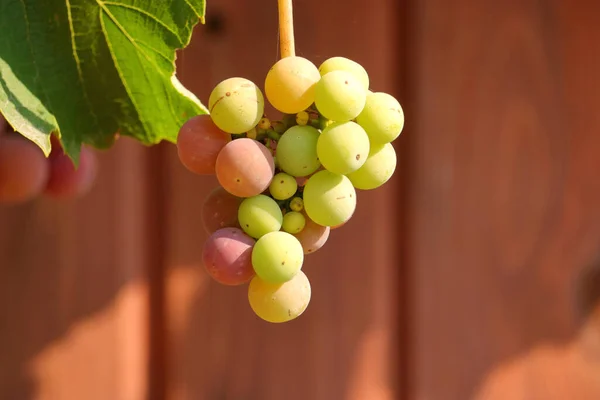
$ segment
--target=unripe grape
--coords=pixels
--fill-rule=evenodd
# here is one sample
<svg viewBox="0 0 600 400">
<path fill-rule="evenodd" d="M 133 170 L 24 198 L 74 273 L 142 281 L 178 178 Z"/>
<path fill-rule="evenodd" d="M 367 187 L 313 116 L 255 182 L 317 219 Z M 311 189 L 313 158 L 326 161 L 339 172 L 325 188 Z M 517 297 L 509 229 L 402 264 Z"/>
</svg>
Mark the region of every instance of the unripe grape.
<svg viewBox="0 0 600 400">
<path fill-rule="evenodd" d="M 328 170 L 335 173 L 344 175 L 357 170 L 366 162 L 370 148 L 369 138 L 363 129 L 357 124 L 351 121 L 345 122 L 337 122 L 330 125 L 322 132 L 318 140 L 317 147 L 317 154 L 322 165 Z"/>
<path fill-rule="evenodd" d="M 251 281 L 248 288 L 248 298 L 251 308 L 258 317 L 268 322 L 275 323 L 281 323 L 290 321 L 300 316 L 307 308 L 311 298 L 311 288 L 310 283 L 303 271 L 299 271 L 291 280 L 281 284 L 273 284 L 266 282 L 256 275 Z"/>
<path fill-rule="evenodd" d="M 310 177 L 304 188 L 304 207 L 307 214 L 313 221 L 320 225 L 327 226 L 336 226 L 350 219 L 354 212 L 356 207 L 356 192 L 351 182 L 346 176 L 333 173 L 327 170 L 323 170 L 316 173 Z"/>
<path fill-rule="evenodd" d="M 318 68 L 311 62 L 305 58 L 295 56 L 283 58 L 273 65 L 266 76 L 265 85 L 265 92 L 268 100 L 274 108 L 281 112 L 289 114 L 295 114 L 308 108 L 314 101 L 315 84 L 321 79 Z"/>
<path fill-rule="evenodd" d="M 333 71 L 325 74 L 317 84 L 315 91 L 315 103 L 316 107 L 323 116 L 331 120 L 338 122 L 342 122 L 349 121 L 357 117 L 363 109 L 365 105 L 367 95 L 366 91 L 362 86 L 359 80 L 354 77 L 350 72 L 341 71 Z"/>
<path fill-rule="evenodd" d="M 319 71 L 322 77 L 323 76 L 330 72 L 335 71 L 346 71 L 354 75 L 356 79 L 358 79 L 364 89 L 367 90 L 369 87 L 369 78 L 366 70 L 358 63 L 354 61 L 344 57 L 332 57 L 323 62 L 319 67 Z"/>
<path fill-rule="evenodd" d="M 292 279 L 300 270 L 302 266 L 304 258 L 303 248 L 298 240 L 292 235 L 286 232 L 280 231 L 274 231 L 266 234 L 259 239 L 257 241 L 252 252 L 252 263 L 255 273 L 263 280 L 270 283 L 283 283 Z"/>
<path fill-rule="evenodd" d="M 364 165 L 357 170 L 347 175 L 355 188 L 363 190 L 370 190 L 375 189 L 381 186 L 389 180 L 395 171 L 397 160 L 395 151 L 391 143 L 373 146 L 367 159 Z"/>
<path fill-rule="evenodd" d="M 283 219 L 282 211 L 276 202 L 270 197 L 261 194 L 250 198 L 244 199 L 240 205 L 238 211 L 238 217 L 239 223 L 243 230 L 249 235 L 257 239 L 270 232 L 279 231 L 281 227 Z"/>
<path fill-rule="evenodd" d="M 298 197 L 294 197 L 290 202 L 290 209 L 297 212 L 302 211 L 304 207 L 302 198 Z"/>
<path fill-rule="evenodd" d="M 300 232 L 304 229 L 306 222 L 304 215 L 299 212 L 295 211 L 290 211 L 283 216 L 283 220 L 282 227 L 283 231 L 293 234 L 296 234 Z"/>
<path fill-rule="evenodd" d="M 317 170 L 321 164 L 319 161 L 316 148 L 320 133 L 317 129 L 310 126 L 303 126 L 297 125 L 288 129 L 281 137 L 277 146 L 277 152 L 279 165 L 282 170 L 295 177 L 308 176 Z"/>
<path fill-rule="evenodd" d="M 296 193 L 297 189 L 297 183 L 295 178 L 288 174 L 282 172 L 275 175 L 269 187 L 269 190 L 274 199 L 279 200 L 285 200 L 291 197 Z"/>
<path fill-rule="evenodd" d="M 356 118 L 356 122 L 364 128 L 372 144 L 382 144 L 391 142 L 397 138 L 402 132 L 404 125 L 404 115 L 403 110 L 399 102 L 392 96 L 386 93 L 380 92 L 376 92 L 368 95 L 364 109 Z"/>
<path fill-rule="evenodd" d="M 231 134 L 240 134 L 248 131 L 256 126 L 264 114 L 264 98 L 262 93 L 258 87 L 251 81 L 245 78 L 234 77 L 225 80 L 219 83 L 213 90 L 210 95 L 208 104 L 211 117 L 217 126 L 222 130 Z"/>
</svg>

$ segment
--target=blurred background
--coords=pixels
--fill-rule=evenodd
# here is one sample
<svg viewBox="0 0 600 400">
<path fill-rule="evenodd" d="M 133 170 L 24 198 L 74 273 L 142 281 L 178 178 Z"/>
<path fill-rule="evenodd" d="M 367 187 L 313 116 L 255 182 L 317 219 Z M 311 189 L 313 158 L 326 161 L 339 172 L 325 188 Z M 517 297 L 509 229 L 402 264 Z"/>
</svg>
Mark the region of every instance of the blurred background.
<svg viewBox="0 0 600 400">
<path fill-rule="evenodd" d="M 0 206 L 0 400 L 275 400 L 356 400 L 596 400 L 600 398 L 600 105 L 600 24 L 600 3 L 577 1 L 355 0 L 337 1 L 295 0 L 297 53 L 318 64 L 332 56 L 346 56 L 362 64 L 370 74 L 373 90 L 389 92 L 398 98 L 406 111 L 406 129 L 395 144 L 400 161 L 394 178 L 379 190 L 359 193 L 357 213 L 349 223 L 333 232 L 326 246 L 306 259 L 304 270 L 312 283 L 313 295 L 309 308 L 298 320 L 278 326 L 259 321 L 247 304 L 246 288 L 222 287 L 209 279 L 199 261 L 205 235 L 200 218 L 201 201 L 218 184 L 214 178 L 194 176 L 182 166 L 171 143 L 147 148 L 122 138 L 111 151 L 98 153 L 100 164 L 95 187 L 85 198 L 72 201 L 41 199 L 17 206 Z M 278 58 L 276 1 L 208 1 L 207 24 L 197 28 L 191 45 L 178 56 L 178 73 L 184 84 L 206 103 L 211 90 L 222 78 L 246 76 L 262 87 L 267 70 Z"/>
</svg>

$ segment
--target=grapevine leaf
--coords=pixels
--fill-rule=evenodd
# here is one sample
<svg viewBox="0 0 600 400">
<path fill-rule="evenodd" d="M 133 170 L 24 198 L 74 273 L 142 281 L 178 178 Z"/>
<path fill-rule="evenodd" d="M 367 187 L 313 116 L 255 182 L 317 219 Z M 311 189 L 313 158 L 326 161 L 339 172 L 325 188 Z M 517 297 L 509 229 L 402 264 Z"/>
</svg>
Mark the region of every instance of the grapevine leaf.
<svg viewBox="0 0 600 400">
<path fill-rule="evenodd" d="M 205 0 L 0 0 L 0 111 L 13 128 L 40 146 L 47 155 L 50 150 L 49 135 L 53 132 L 59 133 L 64 149 L 77 164 L 80 147 L 84 143 L 100 148 L 109 148 L 118 134 L 132 137 L 147 145 L 155 144 L 162 140 L 175 141 L 180 126 L 191 116 L 208 112 L 201 102 L 178 81 L 175 75 L 175 51 L 189 45 L 193 28 L 199 21 L 204 22 Z"/>
</svg>

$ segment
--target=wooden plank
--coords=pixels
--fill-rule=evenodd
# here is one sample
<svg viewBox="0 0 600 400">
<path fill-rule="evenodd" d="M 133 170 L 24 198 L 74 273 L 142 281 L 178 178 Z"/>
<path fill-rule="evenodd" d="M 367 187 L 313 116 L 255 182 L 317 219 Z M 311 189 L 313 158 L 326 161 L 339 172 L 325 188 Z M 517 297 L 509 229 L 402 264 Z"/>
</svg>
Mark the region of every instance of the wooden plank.
<svg viewBox="0 0 600 400">
<path fill-rule="evenodd" d="M 308 310 L 299 320 L 280 326 L 266 324 L 255 317 L 247 304 L 246 288 L 224 288 L 210 281 L 200 265 L 201 246 L 206 238 L 200 222 L 200 207 L 203 199 L 217 183 L 214 178 L 196 177 L 184 170 L 171 147 L 169 201 L 167 307 L 169 321 L 169 393 L 173 399 L 201 399 L 238 398 L 263 400 L 287 398 L 317 399 L 365 399 L 382 400 L 396 398 L 396 276 L 398 267 L 395 259 L 396 225 L 395 195 L 399 186 L 396 178 L 379 191 L 359 193 L 359 209 L 349 224 L 333 233 L 328 244 L 316 254 L 307 257 L 304 269 L 312 283 L 313 297 Z M 208 25 L 222 27 L 218 32 L 199 27 L 190 49 L 180 57 L 183 80 L 200 98 L 206 100 L 213 86 L 221 80 L 233 76 L 244 76 L 262 86 L 268 69 L 277 59 L 277 35 L 275 2 L 266 1 L 247 3 L 228 0 L 209 7 Z M 392 1 L 372 2 L 367 9 L 362 2 L 352 0 L 344 3 L 308 1 L 298 2 L 295 9 L 297 53 L 318 63 L 333 55 L 344 55 L 361 62 L 370 73 L 374 88 L 398 94 L 395 89 L 398 82 L 396 59 L 393 53 L 397 40 Z M 223 16 L 219 24 L 210 21 L 218 16 Z"/>
<path fill-rule="evenodd" d="M 0 398 L 49 400 L 94 399 L 136 400 L 147 398 L 148 332 L 149 306 L 145 266 L 152 254 L 144 242 L 144 194 L 146 181 L 143 147 L 122 138 L 111 152 L 101 154 L 98 179 L 92 192 L 81 200 L 61 202 L 43 199 L 19 206 L 0 208 L 0 339 L 3 345 L 0 366 Z"/>
<path fill-rule="evenodd" d="M 483 386 L 479 399 L 590 399 L 599 397 L 598 358 L 568 362 L 589 323 L 580 329 L 573 312 L 574 278 L 598 254 L 600 239 L 600 182 L 597 178 L 600 121 L 595 110 L 600 106 L 597 43 L 600 33 L 597 23 L 600 7 L 597 3 L 513 1 L 454 1 L 428 0 L 413 3 L 411 45 L 415 76 L 413 91 L 416 124 L 411 147 L 410 233 L 412 245 L 409 257 L 412 274 L 411 398 L 433 400 L 466 399 Z M 587 376 L 579 380 L 565 370 L 567 365 L 577 365 L 576 371 Z M 509 366 L 514 358 L 527 368 Z M 528 376 L 527 367 L 536 371 Z"/>
</svg>

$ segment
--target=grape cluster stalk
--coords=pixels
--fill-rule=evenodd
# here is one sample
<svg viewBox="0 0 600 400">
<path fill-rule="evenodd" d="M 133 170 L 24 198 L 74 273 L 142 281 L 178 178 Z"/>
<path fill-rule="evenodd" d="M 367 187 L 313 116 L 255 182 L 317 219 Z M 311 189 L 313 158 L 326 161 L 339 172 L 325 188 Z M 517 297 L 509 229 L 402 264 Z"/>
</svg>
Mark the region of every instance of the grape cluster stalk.
<svg viewBox="0 0 600 400">
<path fill-rule="evenodd" d="M 400 103 L 388 93 L 370 91 L 367 71 L 357 62 L 344 57 L 330 57 L 318 67 L 306 58 L 287 54 L 272 66 L 266 75 L 263 92 L 253 81 L 239 77 L 226 79 L 215 86 L 207 102 L 210 114 L 193 116 L 181 127 L 177 142 L 178 154 L 183 166 L 197 174 L 215 174 L 219 184 L 205 199 L 201 213 L 204 227 L 209 236 L 202 249 L 202 260 L 207 273 L 219 284 L 234 286 L 247 285 L 249 306 L 257 316 L 267 322 L 280 323 L 297 319 L 307 308 L 311 298 L 311 285 L 303 269 L 305 257 L 321 249 L 327 241 L 332 230 L 349 222 L 357 207 L 357 190 L 373 190 L 385 184 L 393 176 L 397 161 L 392 142 L 403 132 L 404 114 Z M 265 113 L 265 100 L 281 113 L 281 118 L 272 121 Z"/>
</svg>

